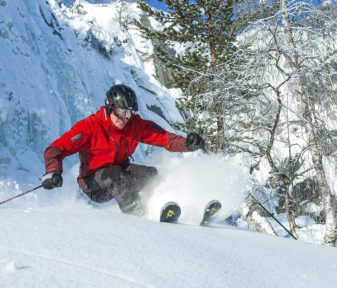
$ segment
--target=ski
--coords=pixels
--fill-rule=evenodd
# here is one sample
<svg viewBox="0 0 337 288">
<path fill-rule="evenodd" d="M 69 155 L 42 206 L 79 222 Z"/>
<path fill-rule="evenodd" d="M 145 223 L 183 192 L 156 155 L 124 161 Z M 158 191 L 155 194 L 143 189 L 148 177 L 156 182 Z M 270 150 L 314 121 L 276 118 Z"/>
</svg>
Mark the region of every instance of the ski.
<svg viewBox="0 0 337 288">
<path fill-rule="evenodd" d="M 215 200 L 211 200 L 213 201 L 208 202 L 204 210 L 204 213 L 203 218 L 200 224 L 200 225 L 204 225 L 208 223 L 213 216 L 220 210 L 222 206 L 220 202 L 221 201 Z"/>
<path fill-rule="evenodd" d="M 160 222 L 173 223 L 177 223 L 181 213 L 181 209 L 179 205 L 175 202 L 169 202 L 165 204 L 161 210 L 160 217 Z"/>
</svg>

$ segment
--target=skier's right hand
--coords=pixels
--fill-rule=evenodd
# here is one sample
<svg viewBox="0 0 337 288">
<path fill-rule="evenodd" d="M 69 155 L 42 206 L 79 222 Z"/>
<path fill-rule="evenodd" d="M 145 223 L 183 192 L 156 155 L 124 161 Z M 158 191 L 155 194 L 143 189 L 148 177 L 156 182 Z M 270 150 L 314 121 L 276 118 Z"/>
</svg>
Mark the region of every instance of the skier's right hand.
<svg viewBox="0 0 337 288">
<path fill-rule="evenodd" d="M 57 187 L 61 187 L 63 183 L 63 179 L 60 173 L 52 172 L 51 173 L 47 173 L 44 175 L 43 176 L 41 182 L 42 180 L 42 185 L 44 189 L 50 190 Z"/>
</svg>

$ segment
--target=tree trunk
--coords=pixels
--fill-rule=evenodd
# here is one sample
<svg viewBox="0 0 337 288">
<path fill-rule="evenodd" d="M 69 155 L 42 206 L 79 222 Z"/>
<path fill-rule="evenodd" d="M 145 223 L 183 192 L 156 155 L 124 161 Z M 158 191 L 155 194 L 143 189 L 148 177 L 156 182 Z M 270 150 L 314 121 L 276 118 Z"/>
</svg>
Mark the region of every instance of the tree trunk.
<svg viewBox="0 0 337 288">
<path fill-rule="evenodd" d="M 217 152 L 220 151 L 222 151 L 222 149 L 224 141 L 224 126 L 222 110 L 220 107 L 221 104 L 220 103 L 216 109 L 217 125 L 217 139 L 218 137 L 217 144 Z M 220 100 L 219 102 L 221 103 Z"/>
<path fill-rule="evenodd" d="M 326 175 L 323 166 L 322 156 L 318 159 L 314 159 L 317 167 L 316 170 L 319 177 L 317 177 L 319 182 L 318 183 L 319 187 L 321 187 L 322 191 L 322 201 L 324 206 L 324 210 L 326 215 L 326 231 L 324 241 L 327 245 L 334 247 L 336 245 L 337 235 L 337 225 L 336 204 L 329 185 L 328 184 Z"/>
<path fill-rule="evenodd" d="M 298 239 L 298 236 L 296 232 L 295 227 L 294 219 L 291 212 L 290 205 L 290 198 L 289 189 L 289 185 L 285 184 L 287 185 L 285 188 L 285 211 L 288 221 L 290 229 L 290 230 L 294 236 Z"/>
</svg>

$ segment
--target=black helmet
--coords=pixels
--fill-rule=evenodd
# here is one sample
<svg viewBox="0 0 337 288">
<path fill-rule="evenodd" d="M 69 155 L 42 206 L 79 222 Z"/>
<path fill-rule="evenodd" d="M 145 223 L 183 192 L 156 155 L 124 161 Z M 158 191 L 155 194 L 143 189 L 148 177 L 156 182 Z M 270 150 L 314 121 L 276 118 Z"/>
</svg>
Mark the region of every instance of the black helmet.
<svg viewBox="0 0 337 288">
<path fill-rule="evenodd" d="M 109 114 L 111 113 L 114 107 L 118 107 L 124 109 L 136 111 L 138 111 L 138 107 L 137 98 L 135 93 L 132 89 L 125 85 L 120 84 L 118 85 L 114 85 L 106 92 L 105 105 L 106 112 Z"/>
</svg>

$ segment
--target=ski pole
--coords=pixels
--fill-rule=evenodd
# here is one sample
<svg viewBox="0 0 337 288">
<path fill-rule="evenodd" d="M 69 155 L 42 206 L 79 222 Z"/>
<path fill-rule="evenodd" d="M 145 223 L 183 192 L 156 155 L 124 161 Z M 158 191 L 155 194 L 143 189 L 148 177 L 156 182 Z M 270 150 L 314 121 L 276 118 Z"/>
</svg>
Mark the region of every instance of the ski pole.
<svg viewBox="0 0 337 288">
<path fill-rule="evenodd" d="M 14 199 L 18 198 L 24 195 L 29 193 L 42 187 L 42 185 L 38 186 L 23 193 L 17 195 L 2 202 L 0 202 L 0 205 L 10 201 Z"/>
<path fill-rule="evenodd" d="M 250 193 L 249 194 L 256 203 L 267 212 L 269 216 L 271 216 L 282 228 L 286 231 L 296 240 L 298 240 L 282 223 L 276 219 L 276 217 L 267 210 L 254 196 Z"/>
<path fill-rule="evenodd" d="M 210 154 L 209 153 L 204 147 L 200 149 L 206 154 Z"/>
</svg>

